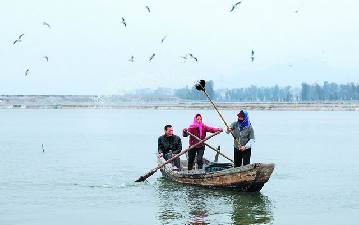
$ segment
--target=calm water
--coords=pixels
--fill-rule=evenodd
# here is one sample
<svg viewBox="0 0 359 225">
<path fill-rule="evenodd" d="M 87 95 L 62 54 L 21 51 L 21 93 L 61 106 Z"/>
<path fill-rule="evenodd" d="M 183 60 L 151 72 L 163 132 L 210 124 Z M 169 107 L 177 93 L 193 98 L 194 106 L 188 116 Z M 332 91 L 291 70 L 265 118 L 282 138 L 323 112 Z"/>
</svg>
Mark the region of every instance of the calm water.
<svg viewBox="0 0 359 225">
<path fill-rule="evenodd" d="M 189 124 L 197 111 L 155 110 L 0 110 L 0 225 L 107 224 L 284 224 L 358 224 L 359 216 L 359 149 L 358 145 L 359 129 L 359 112 L 282 112 L 254 111 L 250 112 L 250 118 L 254 127 L 257 141 L 252 153 L 252 162 L 276 162 L 276 168 L 270 180 L 259 193 L 253 194 L 214 190 L 177 185 L 162 179 L 159 173 L 149 178 L 148 182 L 138 184 L 133 181 L 156 165 L 154 153 L 157 147 L 157 137 L 162 134 L 162 127 L 167 123 L 173 124 L 176 133 Z M 232 156 L 232 140 L 229 135 L 221 134 L 209 142 L 213 145 L 221 145 L 222 151 Z M 205 124 L 224 127 L 215 112 L 202 110 Z M 225 111 L 224 116 L 229 121 L 235 118 L 235 111 Z M 206 157 L 213 159 L 214 153 L 207 148 Z M 43 143 L 46 151 L 42 153 L 41 144 Z M 188 140 L 183 139 L 186 147 Z"/>
</svg>

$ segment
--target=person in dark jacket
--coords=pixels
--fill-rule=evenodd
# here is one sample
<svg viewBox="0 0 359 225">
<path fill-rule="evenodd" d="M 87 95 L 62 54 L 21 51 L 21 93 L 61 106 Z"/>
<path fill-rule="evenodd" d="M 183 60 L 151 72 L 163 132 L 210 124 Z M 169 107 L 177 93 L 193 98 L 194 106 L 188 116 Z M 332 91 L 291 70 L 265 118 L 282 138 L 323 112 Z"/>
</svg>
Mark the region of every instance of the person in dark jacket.
<svg viewBox="0 0 359 225">
<path fill-rule="evenodd" d="M 159 137 L 158 140 L 158 157 L 163 157 L 166 161 L 182 151 L 182 145 L 181 138 L 178 136 L 173 134 L 173 129 L 171 125 L 165 125 L 164 130 L 165 134 Z M 180 162 L 180 156 L 173 161 L 174 166 L 176 166 L 179 170 L 181 169 Z"/>
<path fill-rule="evenodd" d="M 251 151 L 253 145 L 255 141 L 254 132 L 253 128 L 249 120 L 248 113 L 245 111 L 241 110 L 237 115 L 238 119 L 237 121 L 232 123 L 230 127 L 230 128 L 227 129 L 227 133 L 233 132 L 235 138 L 234 141 L 234 161 L 235 167 L 239 167 L 243 165 L 251 164 L 250 163 Z M 238 143 L 238 137 L 240 141 Z"/>
<path fill-rule="evenodd" d="M 196 114 L 193 122 L 189 127 L 184 129 L 183 132 L 183 137 L 187 137 L 188 136 L 187 131 L 193 134 L 198 137 L 202 140 L 205 139 L 206 135 L 207 132 L 214 133 L 218 131 L 222 131 L 222 128 L 216 128 L 210 127 L 206 125 L 202 122 L 202 118 L 201 114 Z M 202 169 L 203 167 L 203 157 L 205 148 L 205 144 L 201 144 L 196 147 L 188 151 L 188 170 L 193 170 L 194 160 L 197 154 L 197 163 L 198 169 Z M 189 138 L 189 144 L 190 146 L 195 144 L 199 142 L 199 141 L 191 136 Z"/>
</svg>

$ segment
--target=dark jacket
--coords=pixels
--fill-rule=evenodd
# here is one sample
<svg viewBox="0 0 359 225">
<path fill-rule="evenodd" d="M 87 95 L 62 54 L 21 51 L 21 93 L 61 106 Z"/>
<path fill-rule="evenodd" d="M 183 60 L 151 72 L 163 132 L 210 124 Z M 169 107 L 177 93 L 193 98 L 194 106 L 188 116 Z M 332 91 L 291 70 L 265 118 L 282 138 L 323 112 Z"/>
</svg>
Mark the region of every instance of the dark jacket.
<svg viewBox="0 0 359 225">
<path fill-rule="evenodd" d="M 172 150 L 172 153 L 177 154 L 181 152 L 182 148 L 181 138 L 180 137 L 175 135 L 168 137 L 165 135 L 163 135 L 158 138 L 158 153 L 162 153 L 165 154 L 169 153 L 169 150 Z"/>
</svg>

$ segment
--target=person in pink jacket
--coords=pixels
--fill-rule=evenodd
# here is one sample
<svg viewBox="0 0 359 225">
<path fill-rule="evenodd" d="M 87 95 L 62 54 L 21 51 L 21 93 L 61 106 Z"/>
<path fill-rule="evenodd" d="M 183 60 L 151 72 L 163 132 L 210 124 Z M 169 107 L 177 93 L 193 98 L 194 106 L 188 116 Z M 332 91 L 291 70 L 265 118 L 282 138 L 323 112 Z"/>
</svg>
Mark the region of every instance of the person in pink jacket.
<svg viewBox="0 0 359 225">
<path fill-rule="evenodd" d="M 202 122 L 202 118 L 201 114 L 196 114 L 194 118 L 193 122 L 189 127 L 184 129 L 183 132 L 183 137 L 187 137 L 188 136 L 187 131 L 193 134 L 198 137 L 202 140 L 205 139 L 206 135 L 207 132 L 214 133 L 218 131 L 223 131 L 222 128 L 216 128 L 210 127 L 206 125 Z M 197 154 L 197 161 L 198 169 L 202 169 L 203 167 L 203 157 L 205 148 L 205 144 L 200 144 L 195 148 L 191 149 L 188 153 L 188 170 L 193 170 L 194 160 Z M 189 139 L 189 144 L 190 146 L 195 144 L 199 142 L 198 140 L 190 136 Z"/>
</svg>

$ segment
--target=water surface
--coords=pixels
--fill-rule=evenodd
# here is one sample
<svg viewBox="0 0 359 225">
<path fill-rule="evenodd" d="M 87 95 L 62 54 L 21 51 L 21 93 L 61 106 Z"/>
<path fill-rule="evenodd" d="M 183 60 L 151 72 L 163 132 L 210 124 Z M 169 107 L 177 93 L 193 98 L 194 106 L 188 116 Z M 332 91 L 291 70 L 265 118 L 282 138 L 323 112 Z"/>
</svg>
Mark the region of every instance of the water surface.
<svg viewBox="0 0 359 225">
<path fill-rule="evenodd" d="M 88 109 L 74 110 L 5 110 L 0 110 L 0 225 L 116 224 L 331 224 L 357 224 L 359 208 L 359 169 L 358 162 L 359 112 L 299 112 L 249 111 L 250 118 L 255 130 L 256 144 L 252 152 L 252 162 L 272 162 L 277 165 L 270 180 L 259 193 L 240 193 L 233 191 L 210 190 L 174 184 L 163 179 L 159 172 L 143 183 L 134 183 L 133 181 L 155 166 L 155 153 L 157 146 L 157 137 L 161 135 L 165 124 L 172 124 L 177 134 L 191 122 L 196 111 L 190 110 L 95 110 Z M 209 141 L 214 146 L 221 145 L 222 151 L 232 157 L 232 138 L 228 135 L 222 134 Z M 213 110 L 201 110 L 207 125 L 224 127 Z M 236 111 L 224 111 L 225 118 L 229 121 L 235 119 Z M 214 159 L 213 150 L 207 149 L 205 154 L 207 158 Z M 188 146 L 188 140 L 183 138 L 183 145 Z M 42 152 L 41 144 L 44 144 L 45 152 Z"/>
</svg>

